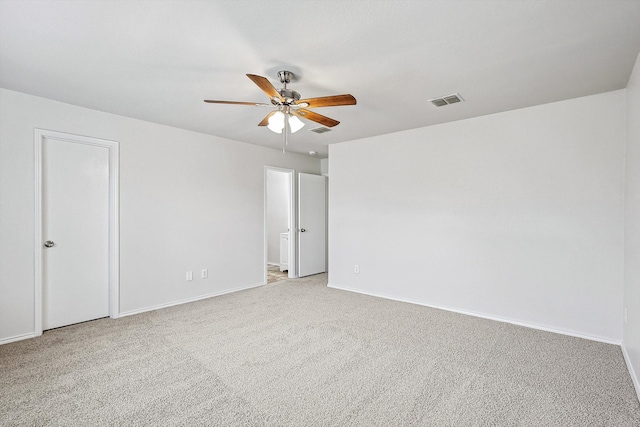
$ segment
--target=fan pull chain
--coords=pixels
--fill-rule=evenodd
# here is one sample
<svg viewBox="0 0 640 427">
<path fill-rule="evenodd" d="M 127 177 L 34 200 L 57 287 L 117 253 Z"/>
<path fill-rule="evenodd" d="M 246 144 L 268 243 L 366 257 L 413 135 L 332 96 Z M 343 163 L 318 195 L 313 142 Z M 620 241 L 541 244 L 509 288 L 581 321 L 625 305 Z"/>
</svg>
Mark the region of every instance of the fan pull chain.
<svg viewBox="0 0 640 427">
<path fill-rule="evenodd" d="M 289 118 L 291 117 L 290 114 L 287 114 L 286 113 L 284 122 L 285 124 L 284 128 L 285 138 L 286 145 L 288 145 L 288 136 L 290 132 Z"/>
<path fill-rule="evenodd" d="M 283 155 L 285 152 L 285 148 L 287 144 L 288 146 L 289 123 L 288 122 L 289 116 L 290 115 L 286 114 L 285 115 L 284 121 L 283 138 Z"/>
</svg>

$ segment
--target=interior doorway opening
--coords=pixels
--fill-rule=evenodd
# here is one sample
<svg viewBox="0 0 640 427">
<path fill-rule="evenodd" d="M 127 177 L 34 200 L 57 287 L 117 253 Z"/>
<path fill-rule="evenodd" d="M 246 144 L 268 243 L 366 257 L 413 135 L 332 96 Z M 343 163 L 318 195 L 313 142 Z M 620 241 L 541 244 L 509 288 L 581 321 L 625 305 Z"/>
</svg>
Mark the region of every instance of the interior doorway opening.
<svg viewBox="0 0 640 427">
<path fill-rule="evenodd" d="M 284 279 L 297 277 L 296 249 L 296 240 L 297 236 L 295 220 L 294 179 L 294 170 L 265 166 L 265 204 L 264 208 L 265 216 L 264 224 L 265 234 L 264 263 L 265 271 L 264 280 L 265 284 Z"/>
</svg>

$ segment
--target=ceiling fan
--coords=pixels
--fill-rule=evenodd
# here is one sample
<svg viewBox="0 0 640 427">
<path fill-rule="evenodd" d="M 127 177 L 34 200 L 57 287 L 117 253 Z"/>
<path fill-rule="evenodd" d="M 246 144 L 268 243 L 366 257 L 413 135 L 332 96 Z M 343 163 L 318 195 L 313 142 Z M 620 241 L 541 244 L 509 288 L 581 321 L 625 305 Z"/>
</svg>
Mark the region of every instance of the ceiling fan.
<svg viewBox="0 0 640 427">
<path fill-rule="evenodd" d="M 283 154 L 288 143 L 288 135 L 301 129 L 304 125 L 300 118 L 307 119 L 328 127 L 334 127 L 341 122 L 311 111 L 307 108 L 329 107 L 333 106 L 356 105 L 356 100 L 351 94 L 346 94 L 312 98 L 300 99 L 301 95 L 296 91 L 287 88 L 287 84 L 293 79 L 294 75 L 291 71 L 278 71 L 278 77 L 284 88 L 276 89 L 267 78 L 252 74 L 246 74 L 270 99 L 270 103 L 262 103 L 235 101 L 207 100 L 203 102 L 222 104 L 245 105 L 263 107 L 275 107 L 274 111 L 270 112 L 257 126 L 266 126 L 274 132 L 283 134 Z"/>
</svg>

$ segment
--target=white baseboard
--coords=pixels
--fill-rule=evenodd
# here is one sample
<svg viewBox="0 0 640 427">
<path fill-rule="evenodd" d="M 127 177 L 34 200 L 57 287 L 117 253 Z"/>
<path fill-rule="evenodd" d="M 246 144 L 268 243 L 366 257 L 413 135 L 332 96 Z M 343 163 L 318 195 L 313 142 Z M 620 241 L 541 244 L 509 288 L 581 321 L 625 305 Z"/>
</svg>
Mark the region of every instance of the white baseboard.
<svg viewBox="0 0 640 427">
<path fill-rule="evenodd" d="M 31 333 L 24 334 L 11 337 L 2 339 L 0 339 L 0 345 L 8 344 L 9 343 L 19 341 L 21 340 L 33 338 L 37 336 L 35 333 L 31 332 Z"/>
<path fill-rule="evenodd" d="M 212 293 L 199 296 L 157 305 L 128 311 L 119 313 L 119 317 L 129 316 L 170 307 L 187 303 L 193 302 L 218 296 L 222 295 L 236 292 L 261 286 L 266 284 L 264 282 L 241 287 L 231 289 Z"/>
<path fill-rule="evenodd" d="M 265 282 L 231 289 L 207 294 L 196 297 L 181 300 L 149 307 L 129 311 L 125 312 L 121 312 L 112 318 L 129 316 L 174 306 L 197 301 L 222 295 L 262 286 L 266 284 Z M 2 339 L 0 339 L 0 345 L 7 344 L 13 342 L 37 337 L 36 333 L 33 332 L 29 333 Z"/>
<path fill-rule="evenodd" d="M 636 373 L 632 364 L 631 363 L 630 358 L 627 352 L 626 347 L 623 342 L 621 346 L 624 359 L 631 377 L 639 402 L 640 400 L 640 381 Z"/>
<path fill-rule="evenodd" d="M 476 317 L 507 323 L 530 328 L 580 338 L 620 346 L 622 343 L 618 341 L 596 336 L 587 335 L 576 332 L 534 324 L 496 316 L 448 307 L 430 304 L 418 301 L 400 298 L 388 295 L 365 292 L 360 290 L 342 286 L 328 284 L 327 286 L 334 289 L 342 290 L 381 298 L 423 306 Z"/>
</svg>

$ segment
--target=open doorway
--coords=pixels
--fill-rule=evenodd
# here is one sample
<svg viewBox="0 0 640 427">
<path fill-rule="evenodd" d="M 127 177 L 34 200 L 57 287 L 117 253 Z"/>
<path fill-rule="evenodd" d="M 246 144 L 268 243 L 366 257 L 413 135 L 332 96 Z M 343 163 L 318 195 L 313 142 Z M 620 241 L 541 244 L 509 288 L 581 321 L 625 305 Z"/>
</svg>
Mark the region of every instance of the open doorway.
<svg viewBox="0 0 640 427">
<path fill-rule="evenodd" d="M 265 250 L 265 273 L 264 280 L 265 284 L 289 278 L 297 277 L 295 246 L 297 233 L 291 231 L 295 230 L 294 177 L 294 170 L 265 166 Z"/>
</svg>

